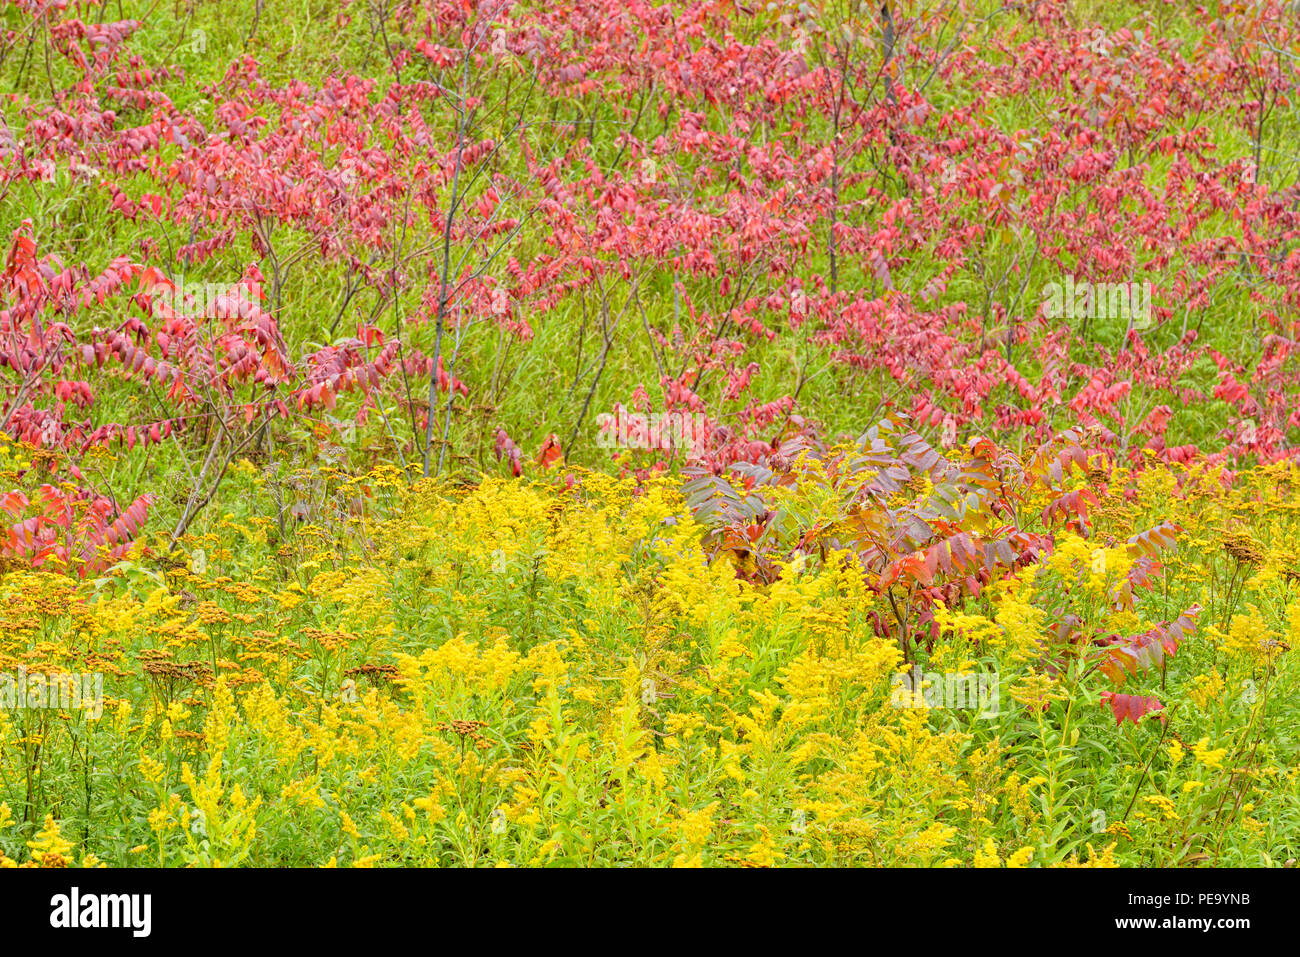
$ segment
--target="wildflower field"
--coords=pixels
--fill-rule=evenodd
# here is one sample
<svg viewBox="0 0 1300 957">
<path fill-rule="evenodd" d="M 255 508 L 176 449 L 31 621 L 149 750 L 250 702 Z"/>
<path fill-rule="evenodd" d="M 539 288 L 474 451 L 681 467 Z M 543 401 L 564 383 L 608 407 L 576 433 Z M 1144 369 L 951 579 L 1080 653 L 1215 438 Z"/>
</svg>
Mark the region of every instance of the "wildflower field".
<svg viewBox="0 0 1300 957">
<path fill-rule="evenodd" d="M 1300 278 L 1300 5 L 1279 0 L 778 2 L 607 0 L 7 0 L 0 9 L 0 867 L 418 867 L 441 866 L 1294 867 L 1300 851 Z"/>
</svg>

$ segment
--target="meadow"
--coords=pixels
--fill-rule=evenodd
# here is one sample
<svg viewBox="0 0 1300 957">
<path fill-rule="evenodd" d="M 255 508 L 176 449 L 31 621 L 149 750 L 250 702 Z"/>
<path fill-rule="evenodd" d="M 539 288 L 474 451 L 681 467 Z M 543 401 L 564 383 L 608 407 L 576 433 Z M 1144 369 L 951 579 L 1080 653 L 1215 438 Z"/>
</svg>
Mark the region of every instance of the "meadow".
<svg viewBox="0 0 1300 957">
<path fill-rule="evenodd" d="M 805 2 L 409 0 L 9 0 L 0 14 L 0 740 L 0 867 L 466 866 L 1292 867 L 1300 856 L 1300 342 L 1300 10 L 1295 3 L 915 0 Z"/>
</svg>

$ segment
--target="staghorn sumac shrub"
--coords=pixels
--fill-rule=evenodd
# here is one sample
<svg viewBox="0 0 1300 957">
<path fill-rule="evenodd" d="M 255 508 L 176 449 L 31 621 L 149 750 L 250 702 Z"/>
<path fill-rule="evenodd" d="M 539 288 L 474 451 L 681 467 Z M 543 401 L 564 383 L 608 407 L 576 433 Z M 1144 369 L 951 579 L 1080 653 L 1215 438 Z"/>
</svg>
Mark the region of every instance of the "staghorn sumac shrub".
<svg viewBox="0 0 1300 957">
<path fill-rule="evenodd" d="M 39 569 L 53 570 L 83 577 L 104 570 L 127 555 L 145 522 L 154 498 L 151 494 L 141 496 L 124 508 L 118 509 L 111 500 L 76 490 L 71 491 L 45 484 L 32 499 L 16 489 L 0 498 L 0 509 L 5 517 L 0 523 L 0 559 Z"/>
</svg>

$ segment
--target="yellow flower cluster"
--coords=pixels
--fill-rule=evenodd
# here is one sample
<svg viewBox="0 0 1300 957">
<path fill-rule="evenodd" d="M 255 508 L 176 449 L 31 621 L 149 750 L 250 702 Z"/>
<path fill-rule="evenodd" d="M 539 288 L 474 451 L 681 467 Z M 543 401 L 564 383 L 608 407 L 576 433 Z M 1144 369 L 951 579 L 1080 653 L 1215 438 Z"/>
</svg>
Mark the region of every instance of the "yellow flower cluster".
<svg viewBox="0 0 1300 957">
<path fill-rule="evenodd" d="M 103 715 L 0 708 L 0 747 L 13 765 L 45 778 L 42 798 L 10 784 L 0 797 L 0 865 L 68 866 L 100 863 L 66 835 L 123 865 L 141 859 L 164 866 L 482 864 L 1076 866 L 1171 862 L 1167 848 L 1231 846 L 1240 861 L 1270 835 L 1270 811 L 1296 795 L 1297 764 L 1265 706 L 1295 690 L 1289 646 L 1300 634 L 1300 600 L 1288 592 L 1286 543 L 1300 533 L 1300 513 L 1280 507 L 1282 479 L 1300 488 L 1300 476 L 1272 467 L 1242 474 L 1242 490 L 1227 491 L 1213 472 L 1190 470 L 1171 488 L 1115 469 L 1111 485 L 1137 491 L 1096 511 L 1114 527 L 1056 535 L 1054 551 L 970 596 L 931 604 L 932 621 L 906 620 L 850 549 L 783 555 L 768 584 L 742 573 L 694 518 L 671 481 L 636 485 L 579 470 L 572 484 L 403 485 L 384 473 L 370 481 L 387 499 L 331 537 L 304 526 L 284 542 L 263 514 L 226 515 L 185 543 L 192 557 L 95 583 L 38 570 L 0 575 L 0 671 L 97 672 L 105 677 Z M 1099 671 L 1117 638 L 1144 633 L 1196 603 L 1202 618 L 1173 652 L 1125 668 L 1123 688 Z M 1124 540 L 1164 520 L 1184 528 L 1160 591 L 1133 586 L 1141 553 Z M 1097 697 L 1103 691 L 1160 695 L 1171 738 L 1157 720 L 1119 724 Z M 1223 527 L 1250 528 L 1266 557 L 1245 569 L 1220 546 Z M 81 805 L 85 774 L 115 806 L 90 822 L 60 816 Z M 829 521 L 835 505 L 808 481 L 808 500 L 780 493 L 810 521 Z M 1229 780 L 1251 800 L 1210 808 Z M 954 688 L 980 691 L 979 700 L 949 700 Z M 256 504 L 258 472 L 240 471 Z M 1120 763 L 1104 773 L 1094 762 L 1108 753 Z"/>
</svg>

